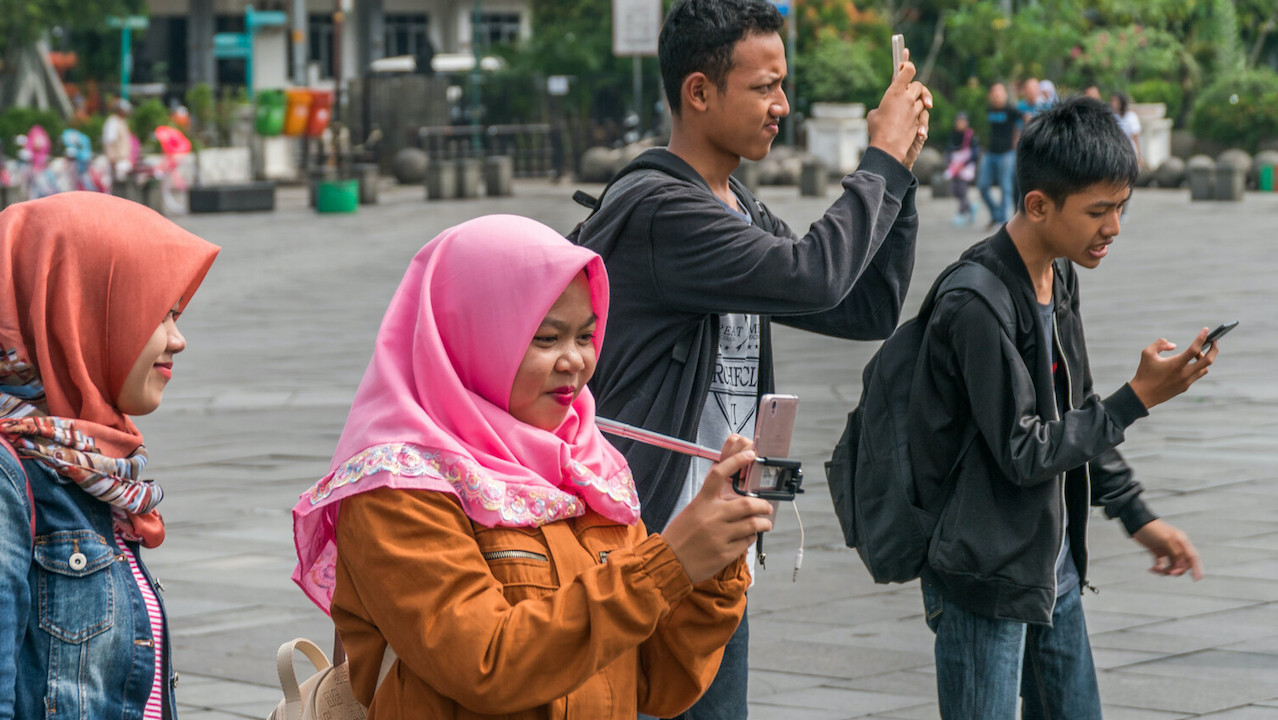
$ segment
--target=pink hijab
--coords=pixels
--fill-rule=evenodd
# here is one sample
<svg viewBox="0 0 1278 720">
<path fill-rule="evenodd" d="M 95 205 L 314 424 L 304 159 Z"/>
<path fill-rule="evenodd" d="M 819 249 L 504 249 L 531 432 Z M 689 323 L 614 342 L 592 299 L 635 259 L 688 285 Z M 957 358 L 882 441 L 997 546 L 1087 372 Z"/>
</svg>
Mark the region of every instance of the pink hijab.
<svg viewBox="0 0 1278 720">
<path fill-rule="evenodd" d="M 299 562 L 292 579 L 326 612 L 332 596 L 336 556 L 335 529 L 341 499 L 382 487 L 438 491 L 455 496 L 469 518 L 485 526 L 535 526 L 583 515 L 588 508 L 617 523 L 634 524 L 640 515 L 637 494 L 624 458 L 603 438 L 595 424 L 595 401 L 587 388 L 580 393 L 562 424 L 552 433 L 524 423 L 509 415 L 508 402 L 515 375 L 537 327 L 573 278 L 584 269 L 588 275 L 593 309 L 598 319 L 594 342 L 597 353 L 603 340 L 608 304 L 608 283 L 602 260 L 593 252 L 573 245 L 553 230 L 528 218 L 488 215 L 448 229 L 416 254 L 393 298 L 379 330 L 373 355 L 356 395 L 328 475 L 302 494 L 293 512 L 295 541 Z"/>
</svg>

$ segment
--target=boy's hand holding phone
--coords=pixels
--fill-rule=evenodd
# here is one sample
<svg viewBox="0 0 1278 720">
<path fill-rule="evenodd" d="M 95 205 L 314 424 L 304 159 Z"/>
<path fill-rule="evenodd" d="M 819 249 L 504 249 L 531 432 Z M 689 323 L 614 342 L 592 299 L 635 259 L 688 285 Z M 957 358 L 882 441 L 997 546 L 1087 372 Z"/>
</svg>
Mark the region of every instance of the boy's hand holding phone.
<svg viewBox="0 0 1278 720">
<path fill-rule="evenodd" d="M 931 92 L 920 83 L 915 81 L 916 68 L 908 59 L 910 51 L 899 44 L 902 62 L 894 64 L 894 77 L 879 106 L 867 115 L 867 121 L 870 145 L 886 152 L 911 169 L 927 138 L 929 117 L 929 111 L 933 103 Z M 901 36 L 894 36 L 894 46 L 900 43 L 896 38 Z"/>
<path fill-rule="evenodd" d="M 1213 342 L 1207 350 L 1203 352 L 1209 333 L 1208 328 L 1203 328 L 1186 351 L 1171 357 L 1163 357 L 1161 353 L 1176 349 L 1175 344 L 1161 338 L 1143 350 L 1136 374 L 1129 384 L 1146 408 L 1150 409 L 1186 391 L 1192 384 L 1205 375 L 1219 352 L 1219 346 Z"/>
</svg>

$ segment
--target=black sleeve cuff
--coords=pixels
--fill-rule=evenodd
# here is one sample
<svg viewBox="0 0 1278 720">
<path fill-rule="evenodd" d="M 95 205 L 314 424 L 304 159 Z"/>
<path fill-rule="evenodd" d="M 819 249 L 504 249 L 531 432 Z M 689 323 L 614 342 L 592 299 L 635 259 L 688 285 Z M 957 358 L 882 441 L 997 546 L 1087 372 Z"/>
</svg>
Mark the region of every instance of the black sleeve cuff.
<svg viewBox="0 0 1278 720">
<path fill-rule="evenodd" d="M 1102 401 L 1107 413 L 1112 420 L 1124 429 L 1130 426 L 1138 419 L 1145 417 L 1149 414 L 1147 409 L 1129 384 L 1124 384 L 1121 388 Z"/>
<path fill-rule="evenodd" d="M 876 147 L 867 147 L 856 171 L 866 171 L 880 176 L 885 179 L 886 191 L 902 203 L 902 215 L 912 214 L 914 210 L 913 196 L 910 192 L 911 188 L 917 187 L 917 180 L 911 171 L 890 155 Z M 910 196 L 910 213 L 905 212 L 905 200 L 908 192 Z"/>
<path fill-rule="evenodd" d="M 1158 519 L 1158 515 L 1151 511 L 1138 496 L 1132 498 L 1123 509 L 1118 518 L 1129 536 L 1133 535 L 1151 521 Z"/>
</svg>

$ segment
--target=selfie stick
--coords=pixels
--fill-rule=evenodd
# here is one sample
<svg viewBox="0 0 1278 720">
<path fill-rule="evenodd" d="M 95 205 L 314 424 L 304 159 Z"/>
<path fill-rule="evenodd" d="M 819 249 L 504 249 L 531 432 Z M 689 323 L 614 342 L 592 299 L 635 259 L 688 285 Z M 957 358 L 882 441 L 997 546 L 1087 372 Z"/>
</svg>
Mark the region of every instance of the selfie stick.
<svg viewBox="0 0 1278 720">
<path fill-rule="evenodd" d="M 693 443 L 609 419 L 596 417 L 596 424 L 601 431 L 620 437 L 639 441 L 647 444 L 685 454 L 718 462 L 722 455 L 721 451 L 697 445 Z"/>
<path fill-rule="evenodd" d="M 596 417 L 596 424 L 601 431 L 617 436 L 673 451 L 718 462 L 722 456 L 721 452 L 687 441 L 609 419 Z M 778 468 L 777 489 L 750 492 L 742 489 L 740 473 L 733 478 L 732 489 L 739 495 L 781 501 L 793 501 L 796 494 L 803 493 L 801 462 L 789 459 L 760 457 L 755 460 L 764 466 Z"/>
</svg>

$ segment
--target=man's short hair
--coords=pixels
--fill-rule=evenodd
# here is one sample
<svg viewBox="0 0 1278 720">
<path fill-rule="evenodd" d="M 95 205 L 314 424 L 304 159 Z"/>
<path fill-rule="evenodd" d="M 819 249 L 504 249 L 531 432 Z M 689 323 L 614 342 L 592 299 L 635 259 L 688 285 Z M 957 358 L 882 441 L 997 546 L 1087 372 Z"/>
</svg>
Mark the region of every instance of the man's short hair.
<svg viewBox="0 0 1278 720">
<path fill-rule="evenodd" d="M 1099 100 L 1083 96 L 1076 96 L 1065 100 L 1042 112 L 1028 123 L 1016 147 L 1016 172 L 1022 194 L 1021 209 L 1024 205 L 1023 195 L 1036 190 L 1042 192 L 1058 206 L 1062 205 L 1067 197 L 1099 183 L 1133 186 L 1139 171 L 1138 162 L 1131 141 L 1119 126 L 1112 109 Z"/>
<path fill-rule="evenodd" d="M 670 111 L 677 116 L 681 110 L 681 87 L 684 80 L 694 72 L 703 72 L 722 93 L 726 86 L 727 77 L 732 69 L 732 54 L 736 43 L 750 34 L 764 34 L 777 32 L 782 28 L 784 20 L 776 6 L 765 0 L 680 0 L 670 9 L 660 33 L 658 54 L 664 89 Z"/>
</svg>

